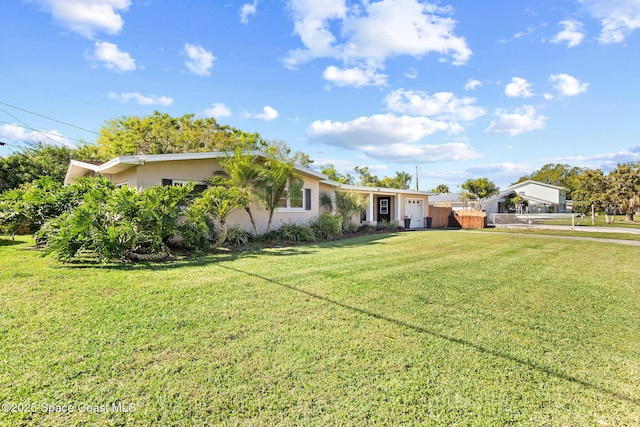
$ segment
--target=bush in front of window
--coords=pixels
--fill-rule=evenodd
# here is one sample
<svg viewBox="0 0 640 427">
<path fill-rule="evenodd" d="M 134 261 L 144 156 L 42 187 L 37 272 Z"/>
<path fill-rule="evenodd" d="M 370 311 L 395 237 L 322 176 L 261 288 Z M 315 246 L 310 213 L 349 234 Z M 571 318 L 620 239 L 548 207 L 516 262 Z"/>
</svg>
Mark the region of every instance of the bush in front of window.
<svg viewBox="0 0 640 427">
<path fill-rule="evenodd" d="M 323 213 L 314 221 L 310 225 L 312 229 L 315 233 L 318 239 L 323 240 L 334 240 L 342 237 L 342 221 L 340 216 Z"/>
</svg>

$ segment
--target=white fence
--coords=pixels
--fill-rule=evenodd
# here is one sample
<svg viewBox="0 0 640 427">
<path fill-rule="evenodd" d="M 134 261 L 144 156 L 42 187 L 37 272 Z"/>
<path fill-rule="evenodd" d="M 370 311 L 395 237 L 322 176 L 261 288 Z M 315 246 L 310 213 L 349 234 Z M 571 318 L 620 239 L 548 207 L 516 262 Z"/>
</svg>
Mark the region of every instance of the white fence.
<svg viewBox="0 0 640 427">
<path fill-rule="evenodd" d="M 504 214 L 490 213 L 488 223 L 498 227 L 502 226 L 517 227 L 538 227 L 546 225 L 553 226 L 566 226 L 572 229 L 582 221 L 590 221 L 590 218 L 585 218 L 583 214 L 571 213 L 542 213 Z"/>
</svg>

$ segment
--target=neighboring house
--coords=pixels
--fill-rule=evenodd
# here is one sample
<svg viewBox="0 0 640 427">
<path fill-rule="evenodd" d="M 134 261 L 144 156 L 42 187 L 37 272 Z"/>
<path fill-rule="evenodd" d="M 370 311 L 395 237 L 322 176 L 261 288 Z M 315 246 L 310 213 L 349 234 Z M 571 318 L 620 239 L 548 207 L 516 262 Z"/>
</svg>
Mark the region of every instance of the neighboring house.
<svg viewBox="0 0 640 427">
<path fill-rule="evenodd" d="M 495 196 L 486 200 L 483 207 L 488 213 L 561 213 L 570 212 L 567 206 L 566 194 L 568 189 L 531 180 L 528 180 L 508 187 Z M 518 195 L 527 203 L 515 206 L 511 206 L 506 203 L 506 198 L 514 195 Z"/>
<path fill-rule="evenodd" d="M 424 218 L 428 216 L 428 198 L 430 193 L 412 190 L 357 186 L 343 184 L 332 181 L 325 175 L 304 167 L 296 167 L 304 182 L 301 198 L 283 200 L 280 207 L 275 210 L 273 220 L 273 229 L 290 222 L 301 224 L 308 223 L 318 217 L 324 211 L 320 206 L 320 193 L 339 190 L 352 191 L 365 195 L 369 202 L 367 209 L 354 223 L 375 225 L 381 220 L 404 225 L 404 218 L 412 218 L 410 228 L 423 228 Z M 223 170 L 218 160 L 228 156 L 223 152 L 209 152 L 205 153 L 191 153 L 144 155 L 122 156 L 100 164 L 71 160 L 65 179 L 65 184 L 73 184 L 79 177 L 102 175 L 118 186 L 125 185 L 141 188 L 157 185 L 182 185 L 194 180 L 202 190 L 207 187 L 206 179 Z M 268 219 L 268 211 L 256 202 L 251 205 L 260 233 L 265 232 Z M 242 210 L 237 210 L 226 220 L 251 232 L 251 227 L 248 215 Z M 264 157 L 264 153 L 253 152 L 254 155 Z"/>
<path fill-rule="evenodd" d="M 450 208 L 455 211 L 456 210 L 462 210 L 477 209 L 478 202 L 465 197 L 463 193 L 440 193 L 442 194 L 433 195 L 429 197 L 429 206 L 435 207 L 439 207 Z"/>
</svg>

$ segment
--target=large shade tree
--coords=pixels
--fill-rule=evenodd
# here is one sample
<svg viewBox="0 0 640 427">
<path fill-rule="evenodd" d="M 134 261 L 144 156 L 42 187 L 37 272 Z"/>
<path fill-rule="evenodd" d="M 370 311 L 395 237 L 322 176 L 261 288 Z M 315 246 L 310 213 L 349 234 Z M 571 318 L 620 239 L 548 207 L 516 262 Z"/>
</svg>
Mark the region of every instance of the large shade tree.
<svg viewBox="0 0 640 427">
<path fill-rule="evenodd" d="M 624 212 L 626 221 L 633 221 L 636 207 L 640 205 L 639 199 L 640 193 L 640 163 L 636 164 L 632 163 L 625 163 L 623 164 L 618 164 L 616 168 L 609 173 L 609 185 L 608 192 L 613 200 L 615 200 L 621 212 Z"/>
<path fill-rule="evenodd" d="M 18 187 L 22 184 L 29 183 L 41 177 L 48 177 L 56 182 L 63 183 L 70 160 L 75 156 L 76 150 L 65 146 L 56 146 L 44 144 L 38 144 L 38 145 L 27 147 L 4 157 L 0 157 L 0 192 Z"/>
<path fill-rule="evenodd" d="M 484 201 L 488 198 L 498 194 L 500 189 L 491 181 L 485 177 L 475 179 L 469 179 L 462 184 L 462 189 L 466 191 L 471 198 L 478 201 L 478 207 L 481 209 Z"/>
<path fill-rule="evenodd" d="M 198 152 L 233 151 L 235 147 L 240 146 L 246 149 L 257 149 L 262 141 L 259 133 L 248 133 L 235 128 L 217 123 L 214 118 L 197 118 L 192 114 L 186 114 L 177 118 L 157 111 L 148 117 L 126 116 L 110 120 L 101 129 L 97 145 L 85 148 L 83 152 L 87 157 L 105 160 L 124 155 Z"/>
</svg>

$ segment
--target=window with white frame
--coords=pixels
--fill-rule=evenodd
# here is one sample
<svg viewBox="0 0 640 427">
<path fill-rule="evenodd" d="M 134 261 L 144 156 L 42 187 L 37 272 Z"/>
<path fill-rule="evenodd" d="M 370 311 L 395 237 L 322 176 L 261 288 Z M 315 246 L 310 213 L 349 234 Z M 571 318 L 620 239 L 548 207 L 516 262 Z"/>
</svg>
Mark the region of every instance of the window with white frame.
<svg viewBox="0 0 640 427">
<path fill-rule="evenodd" d="M 311 210 L 311 189 L 307 188 L 300 188 L 295 191 L 289 192 L 288 190 L 287 193 L 284 197 L 280 198 L 276 204 L 276 208 L 279 210 L 287 209 L 296 210 Z"/>
<path fill-rule="evenodd" d="M 162 178 L 162 186 L 185 186 L 189 184 L 189 183 L 194 181 L 182 180 L 166 179 Z M 197 182 L 193 189 L 192 194 L 196 194 L 200 193 L 204 191 L 208 188 L 208 184 L 204 182 Z"/>
</svg>

